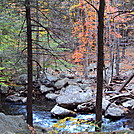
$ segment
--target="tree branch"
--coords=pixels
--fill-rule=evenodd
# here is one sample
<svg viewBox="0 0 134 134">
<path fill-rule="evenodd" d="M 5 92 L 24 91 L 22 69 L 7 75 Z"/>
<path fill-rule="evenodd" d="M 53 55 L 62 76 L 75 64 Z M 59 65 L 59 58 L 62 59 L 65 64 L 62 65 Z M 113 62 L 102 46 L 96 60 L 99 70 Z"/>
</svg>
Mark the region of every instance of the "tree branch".
<svg viewBox="0 0 134 134">
<path fill-rule="evenodd" d="M 85 1 L 91 6 L 94 8 L 97 13 L 98 13 L 98 10 L 93 4 L 86 0 L 83 1 Z"/>
<path fill-rule="evenodd" d="M 127 11 L 118 11 L 110 13 L 106 13 L 109 14 L 121 13 L 124 14 L 125 13 L 129 13 L 134 12 L 134 9 Z"/>
</svg>

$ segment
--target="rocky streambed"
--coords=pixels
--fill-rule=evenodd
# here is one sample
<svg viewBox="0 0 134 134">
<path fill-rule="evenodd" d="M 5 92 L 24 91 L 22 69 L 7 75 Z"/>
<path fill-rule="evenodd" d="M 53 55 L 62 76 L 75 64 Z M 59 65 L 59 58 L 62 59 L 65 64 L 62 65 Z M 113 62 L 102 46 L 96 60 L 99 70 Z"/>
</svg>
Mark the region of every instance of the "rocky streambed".
<svg viewBox="0 0 134 134">
<path fill-rule="evenodd" d="M 94 120 L 95 111 L 96 79 L 95 77 L 90 77 L 88 80 L 78 77 L 71 73 L 60 73 L 55 75 L 48 73 L 43 73 L 38 80 L 34 80 L 34 88 L 33 95 L 34 103 L 33 107 L 34 123 L 39 125 L 43 127 L 51 127 L 60 120 L 56 118 L 63 118 L 73 116 L 77 119 L 85 119 L 90 121 Z M 110 86 L 105 85 L 103 96 L 103 124 L 104 126 L 103 131 L 119 130 L 127 128 L 134 129 L 133 125 L 134 121 L 133 117 L 126 118 L 126 115 L 131 112 L 133 113 L 134 105 L 134 93 L 133 84 L 125 88 L 119 92 L 116 91 L 114 85 L 114 81 L 117 85 L 122 82 L 127 78 L 123 77 L 114 79 Z M 9 110 L 7 111 L 14 111 L 13 114 L 26 114 L 25 107 L 26 98 L 27 86 L 27 75 L 23 74 L 23 75 L 19 76 L 16 82 L 17 86 L 13 87 L 9 87 L 4 89 L 1 89 L 2 94 L 8 94 L 6 98 L 6 102 L 4 107 L 8 106 Z M 72 125 L 69 120 L 66 122 L 68 127 L 60 128 L 62 132 L 67 129 L 69 131 L 77 131 L 76 128 L 78 129 L 78 126 Z M 88 125 L 83 124 L 84 128 L 80 125 L 80 129 L 87 129 Z M 90 131 L 94 131 L 94 126 Z M 12 103 L 14 105 L 7 105 Z M 22 105 L 16 105 L 20 103 Z"/>
<path fill-rule="evenodd" d="M 63 119 L 59 119 L 52 117 L 52 115 L 50 111 L 55 104 L 55 102 L 46 100 L 43 100 L 42 103 L 37 102 L 33 104 L 33 116 L 34 124 L 35 126 L 39 126 L 43 129 L 49 130 L 50 129 L 55 130 L 55 129 L 59 131 L 60 132 L 67 131 L 71 133 L 72 132 L 88 131 L 91 132 L 95 130 L 94 124 L 90 126 L 90 125 L 86 123 L 79 125 L 73 122 L 80 120 L 84 120 L 87 121 L 87 120 L 91 121 L 95 119 L 95 114 L 90 113 L 84 114 L 78 114 L 74 117 L 72 118 L 75 120 L 71 121 L 69 119 L 63 123 L 60 128 L 56 129 L 58 128 L 54 127 L 54 124 L 58 124 L 59 126 L 61 125 L 57 122 L 61 122 L 59 121 Z M 125 130 L 129 128 L 133 128 L 132 123 L 134 123 L 134 119 L 124 117 L 120 119 L 116 120 L 113 121 L 103 116 L 103 126 L 102 131 L 105 132 L 120 130 Z M 24 115 L 25 118 L 26 116 L 26 105 L 13 104 L 5 102 L 2 103 L 2 108 L 6 114 L 13 115 Z M 62 127 L 63 124 L 66 126 Z"/>
</svg>

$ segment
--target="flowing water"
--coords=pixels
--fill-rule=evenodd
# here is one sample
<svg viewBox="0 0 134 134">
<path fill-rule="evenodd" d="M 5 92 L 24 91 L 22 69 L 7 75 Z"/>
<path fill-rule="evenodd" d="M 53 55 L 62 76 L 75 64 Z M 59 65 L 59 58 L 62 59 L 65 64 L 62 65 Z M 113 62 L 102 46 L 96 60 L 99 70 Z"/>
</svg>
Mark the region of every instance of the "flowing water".
<svg viewBox="0 0 134 134">
<path fill-rule="evenodd" d="M 59 122 L 59 119 L 58 119 L 51 117 L 51 115 L 50 111 L 55 104 L 56 103 L 52 101 L 48 101 L 46 100 L 44 101 L 40 101 L 33 104 L 33 118 L 34 124 L 36 124 L 45 128 L 49 128 L 48 127 L 52 128 L 55 123 Z M 114 121 L 110 121 L 110 120 L 103 117 L 103 127 L 102 131 L 106 131 L 106 132 L 110 131 L 119 130 L 123 130 L 127 128 L 129 128 L 129 126 L 127 122 L 133 122 L 134 124 L 134 120 L 133 119 L 123 118 L 119 120 Z M 94 131 L 95 129 L 95 127 L 93 126 L 89 126 L 89 124 L 82 123 L 81 125 L 77 125 L 76 123 L 72 123 L 72 121 L 68 120 L 65 123 L 64 121 L 65 126 L 60 128 L 59 127 L 59 131 L 77 132 L 82 131 Z M 26 118 L 26 107 L 25 105 L 13 104 L 5 102 L 2 101 L 2 109 L 4 110 L 5 114 L 9 114 L 14 115 L 23 114 Z M 86 120 L 93 119 L 95 118 L 95 114 L 78 114 L 75 118 L 75 119 L 80 120 Z M 128 125 L 125 125 L 126 124 Z"/>
</svg>

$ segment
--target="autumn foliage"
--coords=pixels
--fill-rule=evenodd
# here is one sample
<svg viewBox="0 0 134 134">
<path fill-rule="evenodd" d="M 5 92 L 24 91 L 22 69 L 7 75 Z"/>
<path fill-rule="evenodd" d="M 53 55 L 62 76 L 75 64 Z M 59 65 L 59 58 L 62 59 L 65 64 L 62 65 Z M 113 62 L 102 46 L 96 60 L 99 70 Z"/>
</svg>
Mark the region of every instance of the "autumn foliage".
<svg viewBox="0 0 134 134">
<path fill-rule="evenodd" d="M 90 54 L 89 53 L 95 52 L 96 44 L 96 40 L 97 22 L 97 14 L 94 8 L 84 0 L 79 0 L 79 4 L 72 7 L 71 6 L 71 11 L 78 7 L 78 12 L 74 15 L 78 17 L 77 18 L 75 22 L 73 24 L 72 36 L 76 38 L 79 43 L 79 45 L 74 52 L 73 56 L 71 57 L 73 58 L 75 63 L 83 62 L 84 61 L 86 56 Z M 124 28 L 124 30 L 128 28 L 125 22 L 131 19 L 130 17 L 126 19 L 126 16 L 129 14 L 125 14 L 119 15 L 120 11 L 118 8 L 119 4 L 117 5 L 116 5 L 109 0 L 106 0 L 105 17 L 105 44 L 110 44 L 110 45 L 114 44 L 116 45 L 117 40 L 122 38 L 122 34 L 121 29 Z M 94 1 L 90 1 L 92 5 L 94 5 L 98 10 L 98 1 L 96 0 Z"/>
</svg>

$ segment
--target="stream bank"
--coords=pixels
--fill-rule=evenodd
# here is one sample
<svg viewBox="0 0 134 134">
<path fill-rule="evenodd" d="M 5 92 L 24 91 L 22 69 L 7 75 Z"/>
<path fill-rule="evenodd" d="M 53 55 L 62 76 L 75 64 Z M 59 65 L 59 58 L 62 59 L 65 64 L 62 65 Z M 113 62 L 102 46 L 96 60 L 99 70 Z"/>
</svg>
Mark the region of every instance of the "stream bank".
<svg viewBox="0 0 134 134">
<path fill-rule="evenodd" d="M 33 114 L 34 124 L 43 128 L 47 130 L 49 130 L 49 128 L 53 128 L 53 130 L 57 130 L 58 129 L 57 128 L 54 128 L 54 124 L 58 123 L 61 120 L 59 119 L 53 118 L 50 111 L 55 104 L 55 102 L 54 101 L 46 100 L 46 99 L 40 102 L 34 102 L 33 107 Z M 132 128 L 132 124 L 130 123 L 134 123 L 134 119 L 130 118 L 127 116 L 123 118 L 118 120 L 112 121 L 109 119 L 103 117 L 103 126 L 102 131 L 104 132 L 117 131 L 121 130 L 125 130 L 129 128 Z M 2 101 L 2 108 L 4 113 L 5 111 L 5 114 L 16 115 L 24 115 L 26 118 L 26 105 L 22 105 L 16 104 L 8 103 L 4 101 Z M 59 132 L 61 132 L 68 131 L 69 133 L 80 132 L 85 131 L 94 132 L 94 127 L 89 127 L 89 125 L 87 124 L 82 124 L 78 126 L 76 124 L 72 125 L 72 122 L 68 120 L 64 124 L 67 126 L 59 129 L 58 130 Z M 95 118 L 95 114 L 88 113 L 90 114 L 79 114 L 73 119 L 80 119 L 84 120 L 93 119 Z"/>
</svg>

